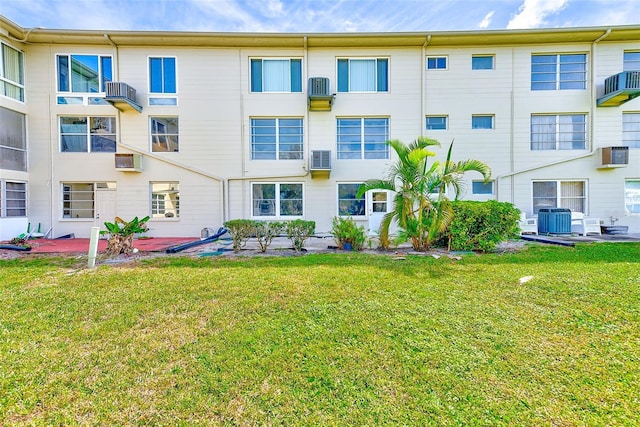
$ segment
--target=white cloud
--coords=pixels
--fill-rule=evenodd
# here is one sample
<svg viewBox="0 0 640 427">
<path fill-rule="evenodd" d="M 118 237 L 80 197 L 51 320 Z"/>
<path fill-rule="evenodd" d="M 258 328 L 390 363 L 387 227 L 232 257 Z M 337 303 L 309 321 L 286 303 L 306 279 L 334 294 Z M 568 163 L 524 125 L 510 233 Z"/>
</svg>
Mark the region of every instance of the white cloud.
<svg viewBox="0 0 640 427">
<path fill-rule="evenodd" d="M 479 28 L 483 29 L 488 28 L 491 23 L 492 18 L 495 12 L 496 11 L 490 11 L 478 25 Z"/>
<path fill-rule="evenodd" d="M 567 5 L 569 0 L 524 0 L 523 4 L 520 7 L 517 14 L 508 22 L 507 27 L 509 29 L 536 28 L 542 26 L 546 23 L 547 16 L 558 13 L 564 9 Z"/>
</svg>

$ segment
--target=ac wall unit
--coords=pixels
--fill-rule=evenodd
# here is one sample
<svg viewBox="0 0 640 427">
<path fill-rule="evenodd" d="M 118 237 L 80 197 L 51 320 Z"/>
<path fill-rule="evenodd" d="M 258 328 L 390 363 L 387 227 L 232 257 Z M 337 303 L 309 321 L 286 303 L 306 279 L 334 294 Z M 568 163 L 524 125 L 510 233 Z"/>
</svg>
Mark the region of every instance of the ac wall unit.
<svg viewBox="0 0 640 427">
<path fill-rule="evenodd" d="M 311 152 L 310 169 L 312 177 L 324 177 L 328 178 L 330 173 L 331 167 L 331 150 L 316 150 Z"/>
<path fill-rule="evenodd" d="M 126 153 L 115 153 L 115 166 L 116 170 L 120 171 L 129 172 L 142 172 L 142 157 L 140 154 Z"/>
<path fill-rule="evenodd" d="M 629 146 L 612 146 L 610 147 L 603 147 L 598 150 L 599 152 L 596 159 L 597 166 L 600 168 L 608 168 L 625 167 L 629 162 Z"/>
<path fill-rule="evenodd" d="M 329 78 L 323 77 L 310 77 L 308 83 L 308 103 L 310 111 L 330 111 L 335 95 L 330 92 L 330 82 Z"/>
</svg>

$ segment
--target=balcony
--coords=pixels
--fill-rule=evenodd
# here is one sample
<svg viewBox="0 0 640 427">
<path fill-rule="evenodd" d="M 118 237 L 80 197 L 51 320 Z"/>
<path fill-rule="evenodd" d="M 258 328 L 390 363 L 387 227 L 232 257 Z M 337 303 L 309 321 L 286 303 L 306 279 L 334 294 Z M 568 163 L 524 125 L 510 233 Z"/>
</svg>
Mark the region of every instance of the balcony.
<svg viewBox="0 0 640 427">
<path fill-rule="evenodd" d="M 620 106 L 622 104 L 631 100 L 636 97 L 640 96 L 640 71 L 625 71 L 609 77 L 605 81 L 605 87 L 604 96 L 597 100 L 597 106 L 602 107 Z"/>
<path fill-rule="evenodd" d="M 125 112 L 128 111 L 133 111 L 142 112 L 142 106 L 137 103 L 136 96 L 136 90 L 125 83 L 121 82 L 106 82 L 106 93 L 105 100 L 121 111 Z"/>
</svg>

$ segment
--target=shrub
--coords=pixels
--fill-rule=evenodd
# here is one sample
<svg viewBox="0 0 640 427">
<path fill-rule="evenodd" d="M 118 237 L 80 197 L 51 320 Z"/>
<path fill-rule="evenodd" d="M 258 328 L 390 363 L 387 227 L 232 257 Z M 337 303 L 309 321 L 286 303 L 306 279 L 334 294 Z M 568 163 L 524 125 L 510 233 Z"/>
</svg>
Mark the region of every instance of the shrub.
<svg viewBox="0 0 640 427">
<path fill-rule="evenodd" d="M 257 239 L 261 252 L 266 252 L 267 248 L 271 243 L 273 238 L 278 236 L 284 228 L 284 224 L 280 222 L 253 221 L 254 233 Z"/>
<path fill-rule="evenodd" d="M 363 226 L 358 226 L 354 220 L 350 217 L 338 217 L 333 217 L 331 232 L 339 248 L 343 249 L 345 243 L 349 243 L 354 250 L 361 250 L 366 240 L 365 230 Z"/>
<path fill-rule="evenodd" d="M 442 236 L 440 242 L 448 246 L 448 250 L 476 250 L 485 252 L 493 250 L 499 243 L 518 236 L 518 227 L 519 211 L 511 203 L 492 201 L 481 202 L 467 201 L 452 202 L 454 213 L 453 219 L 448 229 Z"/>
<path fill-rule="evenodd" d="M 106 230 L 99 232 L 102 234 L 109 234 L 108 244 L 105 253 L 109 255 L 129 254 L 133 252 L 133 238 L 134 234 L 149 231 L 146 222 L 150 219 L 149 215 L 141 219 L 136 216 L 130 221 L 124 221 L 121 217 L 116 217 L 113 223 L 107 222 L 104 223 Z"/>
<path fill-rule="evenodd" d="M 303 249 L 305 241 L 314 234 L 316 225 L 314 221 L 307 221 L 300 219 L 288 221 L 285 226 L 287 237 L 291 240 L 293 247 L 296 252 L 299 252 Z"/>
<path fill-rule="evenodd" d="M 224 225 L 229 231 L 232 237 L 233 247 L 234 252 L 239 252 L 241 248 L 245 246 L 248 239 L 250 237 L 255 233 L 255 229 L 254 222 L 256 221 L 245 219 L 237 219 L 233 220 L 225 221 Z"/>
</svg>

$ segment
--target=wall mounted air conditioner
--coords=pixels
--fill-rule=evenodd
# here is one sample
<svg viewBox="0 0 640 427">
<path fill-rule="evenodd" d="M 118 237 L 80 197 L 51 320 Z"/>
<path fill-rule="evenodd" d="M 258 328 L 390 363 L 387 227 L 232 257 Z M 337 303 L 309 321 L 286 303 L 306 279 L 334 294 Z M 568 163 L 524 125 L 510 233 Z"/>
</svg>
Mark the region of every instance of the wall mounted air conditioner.
<svg viewBox="0 0 640 427">
<path fill-rule="evenodd" d="M 614 168 L 627 166 L 629 162 L 629 146 L 612 146 L 610 147 L 605 147 L 599 148 L 596 158 L 596 166 L 599 168 Z"/>
<path fill-rule="evenodd" d="M 330 93 L 330 82 L 329 78 L 323 77 L 310 77 L 308 83 L 308 105 L 310 111 L 330 111 L 335 97 L 335 94 Z"/>
<path fill-rule="evenodd" d="M 115 153 L 115 166 L 116 170 L 120 171 L 129 172 L 142 172 L 142 157 L 140 154 L 126 153 Z"/>
<path fill-rule="evenodd" d="M 330 174 L 331 168 L 331 150 L 315 150 L 311 152 L 310 169 L 312 177 L 324 177 L 328 178 Z"/>
</svg>

